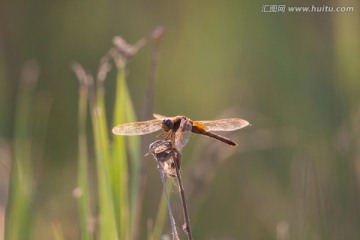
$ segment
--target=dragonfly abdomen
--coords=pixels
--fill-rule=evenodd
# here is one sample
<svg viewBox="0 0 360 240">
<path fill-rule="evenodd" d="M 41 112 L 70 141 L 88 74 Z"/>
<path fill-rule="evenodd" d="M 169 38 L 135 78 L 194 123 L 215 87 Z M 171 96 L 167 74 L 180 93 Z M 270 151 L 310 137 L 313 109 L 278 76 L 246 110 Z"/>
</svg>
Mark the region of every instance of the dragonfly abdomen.
<svg viewBox="0 0 360 240">
<path fill-rule="evenodd" d="M 237 146 L 237 143 L 225 137 L 219 135 L 212 132 L 200 130 L 193 126 L 192 131 L 194 133 L 204 135 L 215 139 L 225 143 L 232 146 Z"/>
<path fill-rule="evenodd" d="M 233 141 L 227 138 L 211 132 L 206 132 L 202 133 L 202 134 L 209 137 L 214 138 L 218 140 L 228 144 L 232 146 L 238 146 L 236 145 L 238 144 Z"/>
</svg>

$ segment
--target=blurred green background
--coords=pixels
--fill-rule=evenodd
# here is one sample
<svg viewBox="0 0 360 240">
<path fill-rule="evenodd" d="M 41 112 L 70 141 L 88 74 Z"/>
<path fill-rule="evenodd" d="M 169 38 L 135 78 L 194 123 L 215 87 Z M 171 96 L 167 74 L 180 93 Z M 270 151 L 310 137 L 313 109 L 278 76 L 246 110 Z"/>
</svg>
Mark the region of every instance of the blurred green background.
<svg viewBox="0 0 360 240">
<path fill-rule="evenodd" d="M 30 112 L 35 125 L 44 132 L 34 128 L 35 142 L 44 142 L 38 147 L 41 154 L 31 162 L 34 174 L 35 197 L 32 201 L 35 218 L 33 225 L 37 239 L 51 239 L 54 223 L 63 233 L 65 239 L 80 239 L 77 201 L 71 194 L 77 183 L 77 120 L 78 82 L 69 65 L 77 60 L 93 73 L 97 71 L 99 60 L 112 45 L 112 38 L 118 34 L 132 44 L 161 24 L 166 30 L 162 45 L 158 79 L 156 85 L 154 112 L 170 116 L 184 115 L 196 120 L 208 120 L 224 117 L 241 117 L 251 122 L 252 126 L 235 133 L 226 134 L 239 143 L 238 149 L 221 148 L 217 154 L 207 155 L 212 139 L 193 136 L 184 151 L 183 179 L 191 197 L 188 201 L 195 239 L 290 239 L 360 239 L 360 4 L 357 0 L 327 1 L 178 1 L 21 1 L 0 1 L 0 185 L 0 224 L 2 224 L 7 198 L 7 188 L 13 149 L 15 113 L 21 70 L 27 60 L 33 59 L 37 61 L 41 69 L 35 92 L 34 111 Z M 149 72 L 151 47 L 147 46 L 129 62 L 127 80 L 137 114 L 141 117 Z M 162 188 L 155 162 L 145 157 L 148 175 L 140 229 L 145 239 L 148 220 L 155 217 Z M 261 13 L 262 6 L 267 4 L 285 4 L 289 6 L 353 6 L 355 11 L 348 13 Z M 115 75 L 112 71 L 106 81 L 106 99 L 111 113 L 114 96 Z M 197 173 L 197 169 L 208 179 L 191 194 Z M 177 224 L 182 225 L 182 214 L 179 208 Z M 90 154 L 90 165 L 95 165 Z"/>
</svg>

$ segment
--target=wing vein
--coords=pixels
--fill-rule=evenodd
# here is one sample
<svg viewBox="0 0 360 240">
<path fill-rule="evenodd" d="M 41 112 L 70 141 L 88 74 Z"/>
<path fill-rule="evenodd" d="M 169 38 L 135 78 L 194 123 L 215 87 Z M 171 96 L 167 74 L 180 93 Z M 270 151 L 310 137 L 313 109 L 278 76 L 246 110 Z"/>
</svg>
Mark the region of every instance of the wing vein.
<svg viewBox="0 0 360 240">
<path fill-rule="evenodd" d="M 222 119 L 210 121 L 195 121 L 203 125 L 207 131 L 234 131 L 250 125 L 248 121 L 242 119 L 236 118 L 230 118 L 226 119 Z"/>
<path fill-rule="evenodd" d="M 115 126 L 112 130 L 113 133 L 117 135 L 142 135 L 151 133 L 157 131 L 161 129 L 161 120 L 157 119 L 153 119 L 155 120 L 152 120 L 141 122 L 126 123 Z"/>
</svg>

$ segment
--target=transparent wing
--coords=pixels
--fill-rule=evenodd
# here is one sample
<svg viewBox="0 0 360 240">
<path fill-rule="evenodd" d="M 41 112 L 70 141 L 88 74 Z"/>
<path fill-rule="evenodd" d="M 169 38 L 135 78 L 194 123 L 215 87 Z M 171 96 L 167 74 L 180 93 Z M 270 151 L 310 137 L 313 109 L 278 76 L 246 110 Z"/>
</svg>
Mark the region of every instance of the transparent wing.
<svg viewBox="0 0 360 240">
<path fill-rule="evenodd" d="M 187 144 L 190 138 L 191 134 L 192 125 L 191 122 L 185 119 L 182 119 L 180 125 L 178 129 L 175 133 L 174 144 L 175 142 L 175 147 L 181 152 L 183 147 Z"/>
<path fill-rule="evenodd" d="M 232 131 L 240 129 L 249 125 L 251 124 L 247 121 L 242 119 L 236 118 L 229 118 L 227 119 L 222 119 L 210 121 L 195 121 L 194 124 L 197 125 L 202 125 L 206 131 Z"/>
<path fill-rule="evenodd" d="M 153 113 L 153 117 L 155 117 L 157 119 L 162 120 L 166 118 L 170 118 L 169 117 L 155 113 Z"/>
<path fill-rule="evenodd" d="M 126 123 L 115 126 L 112 130 L 112 132 L 116 135 L 142 135 L 151 133 L 157 131 L 161 129 L 161 120 L 157 119 L 153 119 L 155 120 L 151 120 L 142 122 L 138 122 Z"/>
</svg>

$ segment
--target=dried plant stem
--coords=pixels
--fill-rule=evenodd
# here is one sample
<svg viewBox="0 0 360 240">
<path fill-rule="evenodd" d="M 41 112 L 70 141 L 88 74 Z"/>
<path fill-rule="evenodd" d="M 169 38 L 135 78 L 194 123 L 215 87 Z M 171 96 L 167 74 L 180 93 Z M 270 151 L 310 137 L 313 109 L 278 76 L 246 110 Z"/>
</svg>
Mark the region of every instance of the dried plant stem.
<svg viewBox="0 0 360 240">
<path fill-rule="evenodd" d="M 181 177 L 180 170 L 178 165 L 178 161 L 174 159 L 174 162 L 176 170 L 176 175 L 179 186 L 179 191 L 181 196 L 181 200 L 183 208 L 184 216 L 184 220 L 185 224 L 184 224 L 183 228 L 187 235 L 189 240 L 192 240 L 192 233 L 190 223 L 190 218 L 189 216 L 185 198 L 185 193 L 182 182 Z M 172 149 L 172 154 L 175 159 L 175 153 L 173 147 Z M 177 156 L 181 158 L 181 154 L 177 154 Z"/>
<path fill-rule="evenodd" d="M 158 64 L 160 56 L 160 46 L 162 41 L 161 41 L 163 37 L 164 31 L 163 27 L 159 26 L 153 32 L 151 37 L 153 40 L 153 47 L 151 55 L 150 71 L 149 75 L 148 84 L 145 97 L 145 102 L 143 116 L 144 120 L 150 118 L 151 118 L 152 114 L 154 98 L 155 90 L 155 85 L 158 74 Z"/>
<path fill-rule="evenodd" d="M 153 48 L 151 56 L 150 70 L 147 89 L 146 91 L 144 108 L 143 115 L 143 120 L 151 118 L 153 109 L 153 105 L 155 92 L 155 86 L 157 77 L 159 57 L 160 55 L 160 49 L 161 41 L 163 36 L 164 30 L 160 25 L 151 33 L 147 40 L 153 39 Z M 132 228 L 131 232 L 132 240 L 138 240 L 140 231 L 139 230 L 143 200 L 143 196 L 145 191 L 147 176 L 147 166 L 146 161 L 140 161 L 139 166 L 140 172 L 139 176 L 138 189 L 138 197 L 136 201 L 135 206 L 134 214 L 132 222 Z M 146 139 L 142 141 L 142 156 L 147 152 L 147 146 L 149 145 L 149 141 Z"/>
<path fill-rule="evenodd" d="M 165 195 L 166 197 L 168 209 L 171 225 L 173 235 L 173 239 L 176 240 L 178 240 L 179 239 L 178 234 L 176 228 L 175 220 L 173 216 L 173 214 L 171 208 L 170 200 L 168 194 L 166 186 L 166 182 L 164 176 L 164 174 L 162 168 L 160 164 L 160 162 L 157 158 L 157 167 L 159 171 L 161 178 Z"/>
</svg>

